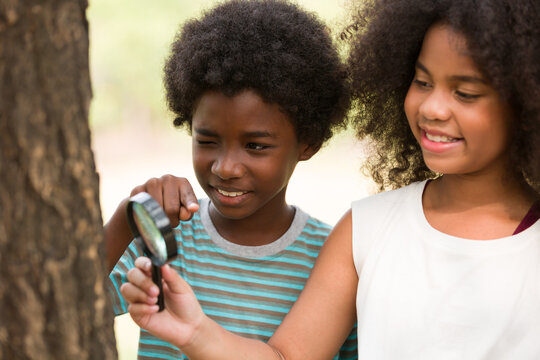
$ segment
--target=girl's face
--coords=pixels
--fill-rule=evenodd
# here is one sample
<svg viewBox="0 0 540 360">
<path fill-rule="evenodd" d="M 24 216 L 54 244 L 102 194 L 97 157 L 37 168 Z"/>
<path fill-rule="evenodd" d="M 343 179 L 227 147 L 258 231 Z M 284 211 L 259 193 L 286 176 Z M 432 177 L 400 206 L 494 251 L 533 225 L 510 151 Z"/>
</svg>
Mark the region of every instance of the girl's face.
<svg viewBox="0 0 540 360">
<path fill-rule="evenodd" d="M 435 24 L 426 33 L 420 53 L 415 66 L 416 72 L 406 97 L 404 107 L 412 132 L 421 146 L 425 163 L 433 171 L 445 174 L 471 174 L 495 171 L 504 172 L 508 161 L 507 150 L 509 144 L 510 122 L 511 116 L 509 106 L 501 100 L 496 90 L 490 86 L 467 53 L 465 37 L 443 24 Z"/>
</svg>

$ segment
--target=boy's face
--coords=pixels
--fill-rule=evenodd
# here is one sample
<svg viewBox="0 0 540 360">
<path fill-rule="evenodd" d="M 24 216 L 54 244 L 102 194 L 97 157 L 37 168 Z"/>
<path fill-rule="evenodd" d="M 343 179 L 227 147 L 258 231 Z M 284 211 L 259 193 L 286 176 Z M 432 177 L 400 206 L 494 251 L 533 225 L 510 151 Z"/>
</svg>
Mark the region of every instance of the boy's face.
<svg viewBox="0 0 540 360">
<path fill-rule="evenodd" d="M 192 120 L 192 151 L 194 170 L 201 187 L 205 190 L 217 212 L 217 216 L 236 220 L 262 216 L 275 216 L 282 213 L 286 205 L 285 196 L 287 185 L 298 161 L 309 159 L 314 153 L 308 145 L 298 143 L 294 128 L 288 116 L 280 110 L 278 105 L 265 103 L 256 93 L 246 90 L 233 97 L 228 97 L 218 92 L 206 92 L 200 99 L 195 109 Z"/>
</svg>

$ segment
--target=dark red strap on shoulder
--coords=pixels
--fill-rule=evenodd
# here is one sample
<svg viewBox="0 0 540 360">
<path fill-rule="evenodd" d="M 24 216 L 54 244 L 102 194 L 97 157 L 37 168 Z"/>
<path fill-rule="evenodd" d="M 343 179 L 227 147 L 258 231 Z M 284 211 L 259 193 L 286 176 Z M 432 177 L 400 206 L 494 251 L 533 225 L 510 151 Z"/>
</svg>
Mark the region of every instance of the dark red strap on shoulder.
<svg viewBox="0 0 540 360">
<path fill-rule="evenodd" d="M 517 234 L 523 231 L 533 225 L 540 217 L 540 201 L 536 201 L 531 207 L 516 229 L 513 235 Z"/>
</svg>

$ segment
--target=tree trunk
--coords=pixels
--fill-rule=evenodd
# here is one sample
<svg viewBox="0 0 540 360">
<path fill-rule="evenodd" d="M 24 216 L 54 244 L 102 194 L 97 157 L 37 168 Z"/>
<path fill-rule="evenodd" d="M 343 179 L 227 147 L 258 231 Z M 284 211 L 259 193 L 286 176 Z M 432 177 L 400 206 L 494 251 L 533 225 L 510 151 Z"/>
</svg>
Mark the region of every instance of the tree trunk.
<svg viewBox="0 0 540 360">
<path fill-rule="evenodd" d="M 86 16 L 87 1 L 82 0 L 0 0 L 0 333 L 0 359 L 111 359 L 117 357 L 113 328 L 113 316 L 104 286 L 106 277 L 103 252 L 102 221 L 98 193 L 99 185 L 91 148 L 88 114 L 91 92 L 88 57 L 88 27 Z"/>
</svg>

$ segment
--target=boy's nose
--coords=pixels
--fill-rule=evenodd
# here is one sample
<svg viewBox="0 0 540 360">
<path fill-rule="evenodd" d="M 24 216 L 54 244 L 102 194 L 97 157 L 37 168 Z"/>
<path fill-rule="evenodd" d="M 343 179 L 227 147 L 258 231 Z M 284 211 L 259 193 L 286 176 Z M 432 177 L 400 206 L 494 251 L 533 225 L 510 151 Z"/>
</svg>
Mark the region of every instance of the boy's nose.
<svg viewBox="0 0 540 360">
<path fill-rule="evenodd" d="M 449 119 L 451 116 L 450 99 L 448 94 L 445 91 L 434 89 L 424 99 L 420 105 L 419 111 L 423 118 L 427 120 L 440 120 L 444 121 Z"/>
<path fill-rule="evenodd" d="M 234 154 L 227 153 L 222 156 L 218 157 L 213 163 L 211 169 L 213 174 L 224 180 L 241 177 L 243 173 L 243 167 L 241 163 Z"/>
</svg>

